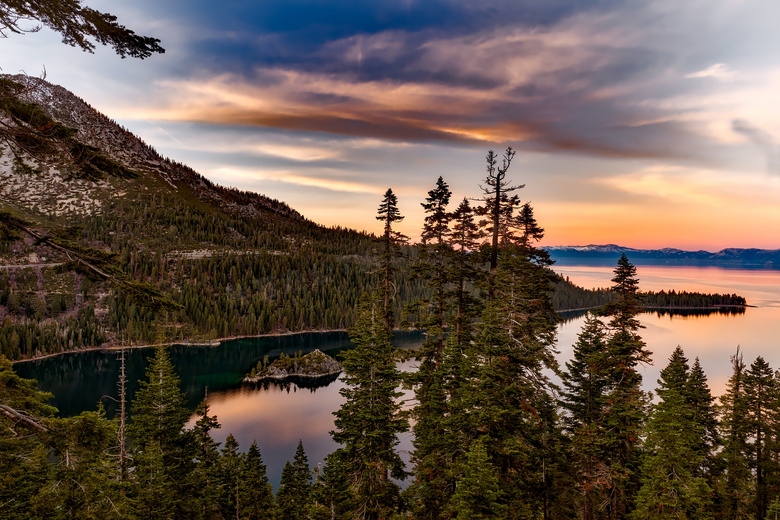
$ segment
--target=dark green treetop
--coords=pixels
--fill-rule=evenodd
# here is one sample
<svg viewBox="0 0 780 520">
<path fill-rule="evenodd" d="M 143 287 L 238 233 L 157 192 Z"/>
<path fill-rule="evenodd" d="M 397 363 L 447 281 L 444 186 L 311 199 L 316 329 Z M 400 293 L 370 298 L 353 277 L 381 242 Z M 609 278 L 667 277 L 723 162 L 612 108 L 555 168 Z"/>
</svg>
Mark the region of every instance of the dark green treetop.
<svg viewBox="0 0 780 520">
<path fill-rule="evenodd" d="M 25 26 L 26 22 L 39 23 L 61 34 L 63 43 L 76 47 L 88 52 L 93 52 L 95 45 L 92 40 L 102 45 L 109 45 L 123 58 L 127 56 L 143 59 L 149 57 L 154 53 L 163 53 L 164 49 L 159 45 L 160 39 L 139 35 L 117 22 L 117 17 L 108 13 L 103 13 L 82 4 L 81 0 L 1 0 L 0 5 L 0 36 L 7 37 L 9 33 L 21 34 L 40 30 L 40 25 Z"/>
</svg>

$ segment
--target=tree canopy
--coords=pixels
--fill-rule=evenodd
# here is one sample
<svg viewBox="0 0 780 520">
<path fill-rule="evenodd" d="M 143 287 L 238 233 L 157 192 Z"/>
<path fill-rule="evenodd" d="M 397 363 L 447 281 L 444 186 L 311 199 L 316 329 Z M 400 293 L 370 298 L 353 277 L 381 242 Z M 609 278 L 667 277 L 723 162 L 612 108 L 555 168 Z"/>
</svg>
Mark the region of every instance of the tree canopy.
<svg viewBox="0 0 780 520">
<path fill-rule="evenodd" d="M 159 45 L 160 39 L 139 35 L 119 23 L 116 16 L 109 13 L 103 13 L 82 4 L 80 0 L 0 0 L 0 35 L 7 38 L 11 33 L 19 34 L 37 32 L 45 26 L 61 34 L 63 43 L 76 47 L 88 52 L 94 52 L 95 42 L 112 47 L 119 56 L 145 59 L 156 53 L 164 53 L 164 49 Z"/>
</svg>

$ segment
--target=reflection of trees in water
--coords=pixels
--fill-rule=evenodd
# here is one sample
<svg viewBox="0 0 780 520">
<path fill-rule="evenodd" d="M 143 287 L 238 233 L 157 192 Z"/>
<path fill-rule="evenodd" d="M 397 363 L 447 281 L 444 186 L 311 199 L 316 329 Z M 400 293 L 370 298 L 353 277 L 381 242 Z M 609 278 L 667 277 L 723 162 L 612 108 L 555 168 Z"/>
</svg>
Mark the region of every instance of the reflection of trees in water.
<svg viewBox="0 0 780 520">
<path fill-rule="evenodd" d="M 649 311 L 655 314 L 659 317 L 663 317 L 667 316 L 672 317 L 706 317 L 714 314 L 719 315 L 741 315 L 745 313 L 745 307 L 718 307 L 720 308 L 708 309 L 668 309 L 653 309 Z"/>
<path fill-rule="evenodd" d="M 285 390 L 289 393 L 291 390 L 295 391 L 299 388 L 308 390 L 313 394 L 317 389 L 326 387 L 337 380 L 340 373 L 313 378 L 313 377 L 290 376 L 284 380 L 266 380 L 252 384 L 256 389 L 268 390 L 271 386 Z"/>
<path fill-rule="evenodd" d="M 558 314 L 561 319 L 562 323 L 569 323 L 587 315 L 590 311 L 586 309 L 584 310 L 577 310 L 559 311 Z"/>
<path fill-rule="evenodd" d="M 293 355 L 298 352 L 305 354 L 316 348 L 335 358 L 341 351 L 352 347 L 347 332 L 307 333 L 227 340 L 216 346 L 190 345 L 171 345 L 169 352 L 184 391 L 189 409 L 194 410 L 204 397 L 206 386 L 211 396 L 247 388 L 242 382 L 243 376 L 267 354 L 272 361 L 282 353 Z M 40 390 L 52 392 L 55 396 L 53 402 L 63 417 L 75 416 L 86 410 L 96 410 L 99 400 L 104 403 L 109 419 L 115 414 L 119 370 L 118 351 L 91 351 L 67 353 L 63 355 L 16 364 L 14 369 L 21 377 L 36 379 Z M 140 379 L 145 378 L 145 370 L 153 350 L 146 347 L 126 350 L 128 389 L 128 399 L 132 401 Z M 400 348 L 419 345 L 423 339 L 420 331 L 402 331 L 397 333 L 393 343 Z M 297 388 L 305 388 L 313 391 L 336 381 L 331 380 L 314 381 L 310 380 L 290 381 Z"/>
<path fill-rule="evenodd" d="M 730 316 L 741 315 L 746 312 L 746 308 L 741 306 L 730 307 L 722 306 L 724 307 L 704 308 L 646 308 L 642 314 L 655 314 L 659 317 L 705 317 L 713 315 L 723 315 Z M 591 310 L 572 310 L 570 311 L 559 311 L 558 313 L 563 323 L 569 323 L 587 315 Z"/>
</svg>

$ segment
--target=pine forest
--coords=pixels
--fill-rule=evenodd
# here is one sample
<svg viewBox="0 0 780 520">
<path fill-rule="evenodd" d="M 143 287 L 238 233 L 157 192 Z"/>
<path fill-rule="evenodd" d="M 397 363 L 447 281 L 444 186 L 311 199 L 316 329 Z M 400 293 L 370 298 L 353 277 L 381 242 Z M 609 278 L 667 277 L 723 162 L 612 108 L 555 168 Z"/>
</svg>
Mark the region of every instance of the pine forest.
<svg viewBox="0 0 780 520">
<path fill-rule="evenodd" d="M 350 239 L 333 247 L 361 259 L 337 262 L 324 250 L 319 258 L 305 243 L 288 254 L 232 255 L 199 260 L 175 270 L 157 254 L 120 254 L 119 264 L 137 280 L 167 280 L 178 288 L 172 305 L 156 306 L 116 288 L 108 299 L 108 320 L 141 339 L 156 330 L 148 324 L 172 322 L 173 316 L 187 316 L 192 323 L 204 323 L 212 335 L 273 330 L 278 326 L 311 327 L 313 317 L 326 316 L 322 327 L 348 327 L 355 348 L 344 354 L 344 403 L 337 412 L 332 438 L 341 446 L 313 473 L 302 443 L 282 473 L 280 487 L 273 491 L 257 444 L 241 447 L 231 434 L 222 446 L 210 436 L 220 425 L 205 395 L 192 428 L 184 427 L 190 415 L 165 346 L 157 346 L 134 402 L 126 404 L 124 375 L 117 383 L 120 410 L 112 420 L 101 409 L 61 419 L 32 381 L 16 376 L 7 357 L 1 358 L 0 518 L 354 519 L 451 518 L 571 519 L 770 518 L 780 509 L 777 376 L 761 356 L 748 366 L 737 349 L 727 392 L 715 400 L 697 358 L 692 363 L 679 346 L 662 370 L 654 395 L 642 390 L 639 366 L 652 362 L 637 317 L 651 299 L 654 306 L 745 304 L 739 297 L 668 292 L 642 293 L 635 268 L 624 254 L 617 264 L 610 288 L 565 296 L 591 309 L 578 338 L 572 359 L 562 367 L 556 363 L 556 300 L 566 282 L 552 272 L 548 253 L 534 245 L 544 236 L 531 208 L 507 178 L 515 152 L 509 148 L 501 158 L 490 151 L 481 196 L 456 202 L 441 176 L 422 203 L 425 214 L 420 243 L 411 247 L 395 227 L 402 219 L 393 190 L 386 190 L 376 216 L 385 231 L 374 239 L 353 233 L 332 234 Z M 390 339 L 397 325 L 425 330 L 425 341 L 414 354 L 419 369 L 401 374 Z M 312 256 L 319 259 L 300 294 L 289 294 L 297 312 L 283 298 L 270 315 L 262 303 L 272 291 L 289 292 L 294 286 L 290 272 L 310 270 Z M 399 433 L 414 432 L 412 462 L 406 466 L 396 450 Z M 226 287 L 224 294 L 210 296 L 216 308 L 204 308 L 195 287 Z M 344 298 L 343 312 L 319 307 L 336 287 Z M 370 272 L 345 267 L 364 261 L 359 247 L 376 250 Z M 81 335 L 107 334 L 91 317 L 75 326 Z M 400 388 L 412 388 L 416 402 L 411 409 L 401 409 Z M 54 298 L 37 313 L 66 312 L 69 304 Z M 5 289 L 3 305 L 24 309 Z M 111 228 L 95 222 L 88 234 Z"/>
</svg>

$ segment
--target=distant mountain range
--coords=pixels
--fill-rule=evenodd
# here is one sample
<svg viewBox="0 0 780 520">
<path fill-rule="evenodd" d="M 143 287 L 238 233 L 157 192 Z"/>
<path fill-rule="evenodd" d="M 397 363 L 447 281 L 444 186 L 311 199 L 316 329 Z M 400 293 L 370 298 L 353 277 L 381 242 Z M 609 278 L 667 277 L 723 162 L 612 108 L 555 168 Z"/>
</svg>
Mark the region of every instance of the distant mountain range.
<svg viewBox="0 0 780 520">
<path fill-rule="evenodd" d="M 599 266 L 614 265 L 624 252 L 635 265 L 711 266 L 730 268 L 774 269 L 780 269 L 780 249 L 728 248 L 714 253 L 702 250 L 696 251 L 687 251 L 673 248 L 653 249 L 637 249 L 608 244 L 606 245 L 569 246 L 549 246 L 545 248 L 558 265 L 588 265 Z"/>
</svg>

